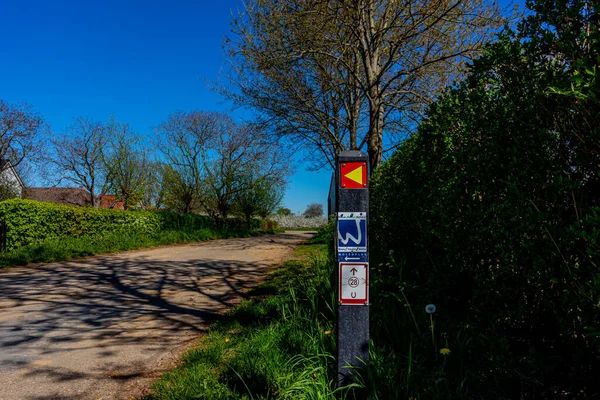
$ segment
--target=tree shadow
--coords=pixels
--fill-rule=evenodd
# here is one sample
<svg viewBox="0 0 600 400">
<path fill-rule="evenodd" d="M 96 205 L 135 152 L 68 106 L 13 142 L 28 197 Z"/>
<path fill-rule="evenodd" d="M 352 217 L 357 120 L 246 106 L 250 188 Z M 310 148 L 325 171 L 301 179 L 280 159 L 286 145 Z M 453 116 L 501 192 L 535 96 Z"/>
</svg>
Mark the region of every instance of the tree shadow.
<svg viewBox="0 0 600 400">
<path fill-rule="evenodd" d="M 229 319 L 223 312 L 248 296 L 248 292 L 262 280 L 269 266 L 261 262 L 208 259 L 197 259 L 182 261 L 155 259 L 142 254 L 136 257 L 129 254 L 96 257 L 78 261 L 48 264 L 0 272 L 0 366 L 0 397 L 2 397 L 3 372 L 17 372 L 24 378 L 37 378 L 56 383 L 85 381 L 91 379 L 114 380 L 128 380 L 143 374 L 144 364 L 133 370 L 126 354 L 145 349 L 155 356 L 159 352 L 185 343 L 207 329 L 209 322 Z M 190 245 L 194 247 L 210 245 L 211 249 L 230 250 L 245 250 L 254 246 L 243 238 Z M 301 238 L 287 235 L 270 235 L 263 238 L 265 244 L 272 240 L 281 245 L 295 247 Z M 67 363 L 70 353 L 93 359 L 84 369 Z M 35 360 L 56 360 L 42 367 L 31 366 Z M 43 397 L 30 397 L 35 399 L 58 398 L 47 396 L 45 391 Z"/>
</svg>

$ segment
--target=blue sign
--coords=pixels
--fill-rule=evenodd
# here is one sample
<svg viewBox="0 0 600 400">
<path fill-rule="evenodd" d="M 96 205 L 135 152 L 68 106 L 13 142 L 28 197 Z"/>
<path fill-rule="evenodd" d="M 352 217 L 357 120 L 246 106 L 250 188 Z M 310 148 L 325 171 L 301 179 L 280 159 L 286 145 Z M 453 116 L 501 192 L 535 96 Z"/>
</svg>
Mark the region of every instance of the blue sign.
<svg viewBox="0 0 600 400">
<path fill-rule="evenodd" d="M 338 262 L 367 262 L 367 241 L 366 218 L 366 212 L 359 212 L 355 213 L 347 212 L 342 213 L 338 213 L 338 237 L 337 241 L 338 253 Z"/>
</svg>

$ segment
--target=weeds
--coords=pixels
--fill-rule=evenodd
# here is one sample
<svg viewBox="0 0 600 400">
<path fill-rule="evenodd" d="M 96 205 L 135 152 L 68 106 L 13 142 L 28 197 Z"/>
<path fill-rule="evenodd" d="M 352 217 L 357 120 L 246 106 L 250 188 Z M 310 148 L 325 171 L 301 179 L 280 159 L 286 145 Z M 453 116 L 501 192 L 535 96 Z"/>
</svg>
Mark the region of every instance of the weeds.
<svg viewBox="0 0 600 400">
<path fill-rule="evenodd" d="M 228 313 L 228 320 L 216 323 L 202 340 L 200 347 L 189 352 L 180 367 L 167 373 L 153 385 L 148 399 L 164 400 L 177 399 L 325 399 L 343 397 L 347 388 L 336 389 L 334 351 L 334 311 L 335 307 L 330 278 L 331 264 L 327 256 L 328 234 L 316 235 L 310 243 L 300 246 L 296 251 L 297 260 L 290 261 L 272 272 L 268 280 L 254 292 L 255 297 L 237 306 Z"/>
</svg>

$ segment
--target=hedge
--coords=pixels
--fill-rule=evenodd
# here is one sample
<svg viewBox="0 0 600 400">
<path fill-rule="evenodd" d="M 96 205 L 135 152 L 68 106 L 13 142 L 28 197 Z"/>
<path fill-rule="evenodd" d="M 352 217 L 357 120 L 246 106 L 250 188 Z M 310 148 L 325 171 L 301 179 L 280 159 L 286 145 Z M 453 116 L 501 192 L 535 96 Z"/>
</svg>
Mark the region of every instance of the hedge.
<svg viewBox="0 0 600 400">
<path fill-rule="evenodd" d="M 195 230 L 214 227 L 215 223 L 212 219 L 206 216 L 191 214 L 180 214 L 169 212 L 135 211 L 129 211 L 102 209 L 62 205 L 29 200 L 14 199 L 0 202 L 0 220 L 7 223 L 7 251 L 23 246 L 44 241 L 63 237 L 100 236 L 116 232 L 130 233 L 134 232 L 151 235 L 158 233 L 162 230 Z M 223 227 L 227 229 L 240 229 L 246 227 L 245 222 L 236 218 L 225 220 Z M 260 227 L 260 221 L 254 220 L 251 229 Z"/>
<path fill-rule="evenodd" d="M 378 365 L 392 371 L 378 376 L 381 391 L 387 376 L 398 376 L 378 398 L 390 398 L 402 387 L 405 397 L 438 398 L 589 398 L 600 391 L 600 165 L 600 117 L 598 100 L 574 101 L 580 97 L 551 96 L 545 88 L 562 84 L 555 80 L 565 71 L 550 64 L 547 72 L 538 61 L 547 59 L 527 48 L 527 41 L 504 39 L 488 49 L 487 55 L 475 63 L 469 78 L 439 98 L 430 108 L 417 133 L 402 143 L 392 157 L 375 170 L 370 185 L 371 292 L 373 296 L 371 329 Z M 434 315 L 424 312 L 430 302 L 438 307 Z"/>
</svg>

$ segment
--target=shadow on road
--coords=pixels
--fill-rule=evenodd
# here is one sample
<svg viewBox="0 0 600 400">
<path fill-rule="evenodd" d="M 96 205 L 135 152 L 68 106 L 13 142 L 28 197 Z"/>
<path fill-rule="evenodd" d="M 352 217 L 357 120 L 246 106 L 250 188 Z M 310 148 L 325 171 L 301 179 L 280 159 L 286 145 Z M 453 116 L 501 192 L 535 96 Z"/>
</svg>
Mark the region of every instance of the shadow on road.
<svg viewBox="0 0 600 400">
<path fill-rule="evenodd" d="M 244 297 L 247 290 L 263 278 L 268 266 L 263 259 L 268 258 L 270 243 L 292 247 L 298 243 L 298 236 L 271 235 L 256 239 L 236 239 L 195 244 L 187 247 L 210 248 L 211 252 L 224 255 L 223 259 L 209 258 L 179 260 L 175 257 L 148 255 L 148 251 L 98 257 L 77 261 L 43 265 L 0 273 L 0 372 L 20 370 L 25 378 L 39 376 L 56 383 L 102 377 L 103 379 L 128 380 L 142 374 L 145 362 L 132 360 L 125 362 L 119 358 L 126 347 L 133 346 L 137 349 L 162 349 L 167 344 L 182 343 L 182 332 L 192 334 L 206 330 L 208 322 L 226 318 L 222 312 Z M 61 357 L 75 351 L 90 358 L 86 361 L 94 364 L 80 368 L 61 362 Z M 256 254 L 247 257 L 250 261 L 241 261 L 233 256 L 229 261 L 227 255 L 249 254 L 254 250 Z M 36 400 L 55 398 L 46 394 L 39 397 L 28 397 Z M 162 249 L 177 255 L 179 247 Z M 62 393 L 60 398 L 70 398 Z M 43 364 L 45 359 L 54 361 Z"/>
</svg>

